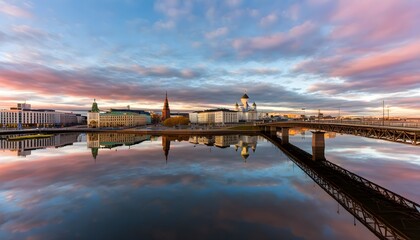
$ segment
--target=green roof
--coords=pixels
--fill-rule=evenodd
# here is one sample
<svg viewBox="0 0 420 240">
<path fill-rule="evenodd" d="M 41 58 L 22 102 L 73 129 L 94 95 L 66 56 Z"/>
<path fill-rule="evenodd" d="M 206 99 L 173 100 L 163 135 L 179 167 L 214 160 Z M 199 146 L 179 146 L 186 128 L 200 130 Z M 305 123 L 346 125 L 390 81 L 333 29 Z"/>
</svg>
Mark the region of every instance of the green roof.
<svg viewBox="0 0 420 240">
<path fill-rule="evenodd" d="M 94 101 L 92 105 L 91 112 L 99 112 L 100 111 L 97 104 L 95 100 Z"/>
<path fill-rule="evenodd" d="M 111 112 L 101 113 L 101 115 L 139 115 L 141 114 L 129 112 L 123 112 L 113 111 Z"/>
<path fill-rule="evenodd" d="M 242 97 L 242 98 L 249 99 L 248 95 L 245 93 Z"/>
</svg>

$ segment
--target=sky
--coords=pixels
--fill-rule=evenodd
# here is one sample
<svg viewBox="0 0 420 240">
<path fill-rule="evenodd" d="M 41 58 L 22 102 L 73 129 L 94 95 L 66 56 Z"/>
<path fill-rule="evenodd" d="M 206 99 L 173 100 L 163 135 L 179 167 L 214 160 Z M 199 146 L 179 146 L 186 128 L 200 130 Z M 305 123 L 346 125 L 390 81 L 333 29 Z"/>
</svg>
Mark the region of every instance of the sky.
<svg viewBox="0 0 420 240">
<path fill-rule="evenodd" d="M 170 0 L 148 1 L 122 0 L 40 0 L 34 1 L 0 0 L 0 110 L 25 101 L 35 108 L 49 108 L 65 110 L 88 110 L 95 98 L 101 110 L 112 107 L 129 107 L 133 109 L 160 110 L 167 91 L 171 111 L 192 111 L 220 107 L 233 108 L 245 91 L 249 95 L 251 103 L 256 102 L 259 111 L 285 111 L 297 113 L 315 114 L 319 109 L 326 114 L 337 115 L 382 116 L 383 104 L 391 116 L 420 117 L 420 9 L 420 0 L 311 0 L 279 1 L 257 0 L 253 1 L 237 0 L 215 1 L 211 0 L 183 1 Z"/>
</svg>

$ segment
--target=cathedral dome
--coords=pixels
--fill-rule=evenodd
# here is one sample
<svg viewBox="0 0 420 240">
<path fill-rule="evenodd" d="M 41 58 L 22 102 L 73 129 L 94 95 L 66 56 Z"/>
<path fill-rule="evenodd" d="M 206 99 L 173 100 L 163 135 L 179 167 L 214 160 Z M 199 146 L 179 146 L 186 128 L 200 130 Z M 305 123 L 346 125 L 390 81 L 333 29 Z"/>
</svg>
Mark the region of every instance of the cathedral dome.
<svg viewBox="0 0 420 240">
<path fill-rule="evenodd" d="M 240 98 L 245 99 L 249 99 L 248 95 L 246 93 Z"/>
</svg>

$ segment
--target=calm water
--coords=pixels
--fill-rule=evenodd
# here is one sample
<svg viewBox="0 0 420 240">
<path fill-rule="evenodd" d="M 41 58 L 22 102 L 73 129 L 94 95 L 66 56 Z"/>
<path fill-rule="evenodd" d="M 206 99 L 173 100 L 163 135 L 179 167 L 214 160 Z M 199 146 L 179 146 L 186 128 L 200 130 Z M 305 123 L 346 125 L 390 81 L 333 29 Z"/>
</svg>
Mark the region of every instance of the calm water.
<svg viewBox="0 0 420 240">
<path fill-rule="evenodd" d="M 264 139 L 254 136 L 221 136 L 212 138 L 196 137 L 177 138 L 106 134 L 72 134 L 57 136 L 48 142 L 31 143 L 31 149 L 37 148 L 36 144 L 45 146 L 45 149 L 19 151 L 0 150 L 0 239 L 224 239 L 377 239 L 372 233 L 343 208 L 279 150 Z M 420 148 L 412 146 L 350 136 L 339 135 L 327 139 L 326 155 L 327 159 L 416 202 L 420 202 Z M 311 146 L 311 133 L 298 131 L 290 139 L 292 143 L 310 152 Z M 2 149 L 17 149 L 23 145 L 6 144 L 3 140 Z"/>
</svg>

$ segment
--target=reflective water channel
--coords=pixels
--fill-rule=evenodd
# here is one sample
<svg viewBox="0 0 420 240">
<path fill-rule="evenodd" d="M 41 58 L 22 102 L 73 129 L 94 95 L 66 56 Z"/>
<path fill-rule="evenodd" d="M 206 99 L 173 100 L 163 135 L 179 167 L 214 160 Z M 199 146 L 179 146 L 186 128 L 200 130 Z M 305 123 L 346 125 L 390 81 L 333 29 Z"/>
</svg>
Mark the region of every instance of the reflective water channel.
<svg viewBox="0 0 420 240">
<path fill-rule="evenodd" d="M 262 136 L 229 135 L 225 136 L 143 136 L 111 133 L 99 134 L 58 134 L 50 138 L 19 141 L 0 140 L 0 239 L 261 239 L 378 239 L 375 234 L 351 214 L 281 150 Z M 420 147 L 352 136 L 326 133 L 326 160 L 415 202 L 420 204 Z M 311 133 L 303 129 L 290 129 L 290 142 L 301 149 L 311 153 Z"/>
</svg>

